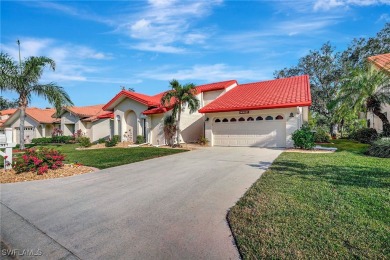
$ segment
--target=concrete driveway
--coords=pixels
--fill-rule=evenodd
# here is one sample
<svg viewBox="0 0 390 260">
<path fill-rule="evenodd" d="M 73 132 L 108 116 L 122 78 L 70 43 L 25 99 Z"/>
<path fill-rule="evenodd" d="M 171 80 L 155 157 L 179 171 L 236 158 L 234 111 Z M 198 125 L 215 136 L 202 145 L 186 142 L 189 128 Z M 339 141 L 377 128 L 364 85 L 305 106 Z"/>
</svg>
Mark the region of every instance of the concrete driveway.
<svg viewBox="0 0 390 260">
<path fill-rule="evenodd" d="M 224 148 L 212 147 L 108 169 L 93 173 L 66 178 L 10 184 L 1 184 L 1 238 L 13 249 L 28 249 L 46 259 L 190 259 L 235 259 L 239 258 L 231 233 L 226 221 L 226 213 L 283 150 L 256 148 Z"/>
</svg>

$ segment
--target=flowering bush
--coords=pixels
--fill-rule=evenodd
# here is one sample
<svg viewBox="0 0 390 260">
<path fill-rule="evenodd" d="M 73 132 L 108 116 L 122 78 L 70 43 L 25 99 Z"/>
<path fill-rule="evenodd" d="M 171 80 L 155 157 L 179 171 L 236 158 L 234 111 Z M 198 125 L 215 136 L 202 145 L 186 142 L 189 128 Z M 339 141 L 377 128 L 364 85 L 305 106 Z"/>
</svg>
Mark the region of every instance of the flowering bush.
<svg viewBox="0 0 390 260">
<path fill-rule="evenodd" d="M 59 128 L 54 128 L 52 132 L 52 137 L 58 136 L 62 136 L 63 135 L 63 131 Z"/>
<path fill-rule="evenodd" d="M 14 163 L 14 169 L 17 173 L 33 171 L 36 171 L 39 176 L 45 173 L 50 169 L 54 170 L 59 168 L 63 166 L 63 161 L 65 160 L 65 156 L 58 151 L 53 149 L 42 148 L 41 150 L 31 149 L 27 149 L 23 155 L 17 159 Z"/>
</svg>

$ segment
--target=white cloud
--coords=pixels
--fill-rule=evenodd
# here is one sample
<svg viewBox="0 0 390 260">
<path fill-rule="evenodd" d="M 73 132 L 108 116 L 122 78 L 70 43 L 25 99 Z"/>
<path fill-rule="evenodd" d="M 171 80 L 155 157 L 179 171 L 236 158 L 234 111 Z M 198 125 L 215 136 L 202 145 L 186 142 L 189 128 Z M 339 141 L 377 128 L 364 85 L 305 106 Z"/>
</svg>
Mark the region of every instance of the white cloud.
<svg viewBox="0 0 390 260">
<path fill-rule="evenodd" d="M 101 69 L 95 63 L 95 61 L 112 58 L 110 54 L 97 51 L 89 47 L 67 43 L 60 43 L 52 39 L 42 38 L 44 39 L 34 38 L 21 38 L 20 40 L 21 54 L 22 58 L 32 56 L 46 56 L 54 60 L 56 64 L 56 72 L 47 71 L 43 76 L 42 81 L 53 81 L 57 82 L 66 81 L 89 81 L 87 74 L 90 73 L 98 73 Z M 17 44 L 12 42 L 7 44 L 1 43 L 1 50 L 7 53 L 16 60 L 18 60 L 19 53 Z"/>
<path fill-rule="evenodd" d="M 208 15 L 214 7 L 222 2 L 221 0 L 213 0 L 209 1 L 201 0 L 185 1 L 163 0 L 150 0 L 147 7 L 135 14 L 124 18 L 125 22 L 120 22 L 116 31 L 125 34 L 137 42 L 129 46 L 135 49 L 147 51 L 178 53 L 182 53 L 185 49 L 185 45 L 203 44 L 205 40 L 209 37 L 209 30 L 195 27 L 196 21 Z"/>
<path fill-rule="evenodd" d="M 390 4 L 390 0 L 317 0 L 313 6 L 314 10 L 325 10 L 325 11 L 339 7 L 360 6 L 381 5 L 388 5 Z"/>
<path fill-rule="evenodd" d="M 139 75 L 141 77 L 158 80 L 168 81 L 173 79 L 182 80 L 191 80 L 213 82 L 223 80 L 233 79 L 252 80 L 262 80 L 268 78 L 266 73 L 270 71 L 265 68 L 259 69 L 243 69 L 239 67 L 231 66 L 221 63 L 217 64 L 207 65 L 195 65 L 190 68 L 186 69 L 180 69 L 172 72 L 172 68 L 161 68 L 154 70 L 145 72 Z"/>
</svg>

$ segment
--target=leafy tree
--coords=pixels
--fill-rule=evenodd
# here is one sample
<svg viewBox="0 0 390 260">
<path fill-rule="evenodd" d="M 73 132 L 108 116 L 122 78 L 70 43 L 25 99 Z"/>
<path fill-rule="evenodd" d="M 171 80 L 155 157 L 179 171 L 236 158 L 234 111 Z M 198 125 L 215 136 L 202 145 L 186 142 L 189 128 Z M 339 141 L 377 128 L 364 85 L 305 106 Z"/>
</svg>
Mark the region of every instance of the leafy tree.
<svg viewBox="0 0 390 260">
<path fill-rule="evenodd" d="M 63 88 L 53 83 L 44 84 L 38 83 L 41 77 L 44 69 L 47 65 L 48 66 L 55 71 L 55 62 L 51 59 L 43 56 L 37 57 L 29 57 L 23 61 L 19 60 L 19 64 L 7 54 L 1 52 L 0 57 L 0 67 L 1 71 L 0 82 L 0 91 L 14 91 L 19 95 L 18 102 L 18 107 L 20 110 L 20 148 L 24 150 L 24 139 L 25 111 L 31 100 L 33 94 L 35 94 L 46 99 L 51 104 L 59 111 L 62 106 L 69 105 L 73 105 L 73 104 L 70 98 Z"/>
<path fill-rule="evenodd" d="M 1 95 L 0 97 L 0 110 L 3 110 L 13 108 L 17 108 L 18 104 L 17 101 L 11 101 L 2 97 Z"/>
<path fill-rule="evenodd" d="M 390 52 L 390 23 L 386 23 L 383 29 L 377 33 L 375 37 L 363 38 L 355 38 L 346 50 L 342 54 L 342 62 L 347 66 L 351 68 L 364 67 L 367 61 L 368 57 Z"/>
<path fill-rule="evenodd" d="M 382 111 L 382 106 L 386 104 L 390 104 L 390 76 L 386 72 L 370 69 L 366 67 L 358 67 L 350 72 L 350 74 L 344 79 L 341 87 L 335 100 L 331 105 L 338 106 L 338 110 L 343 111 L 348 111 L 357 113 L 363 111 L 370 111 L 380 118 L 383 124 L 383 131 L 386 136 L 390 136 L 390 123 L 386 116 Z"/>
<path fill-rule="evenodd" d="M 180 122 L 182 109 L 186 107 L 186 106 L 190 109 L 190 113 L 196 112 L 199 108 L 199 101 L 196 96 L 196 92 L 195 85 L 191 83 L 186 84 L 182 86 L 177 80 L 174 79 L 168 83 L 171 85 L 172 90 L 168 91 L 162 96 L 161 101 L 161 105 L 168 107 L 173 107 L 172 114 L 173 117 L 176 121 L 176 141 L 178 146 L 180 146 Z"/>
<path fill-rule="evenodd" d="M 340 60 L 340 55 L 330 43 L 325 43 L 320 50 L 310 51 L 309 54 L 303 57 L 299 60 L 298 65 L 290 68 L 285 68 L 274 73 L 275 78 L 281 78 L 302 75 L 309 75 L 311 88 L 312 101 L 311 111 L 314 112 L 314 116 L 326 117 L 325 118 L 327 122 L 332 122 L 333 111 L 328 108 L 328 103 L 334 99 L 341 82 L 341 79 L 344 73 L 344 69 L 341 65 Z"/>
</svg>

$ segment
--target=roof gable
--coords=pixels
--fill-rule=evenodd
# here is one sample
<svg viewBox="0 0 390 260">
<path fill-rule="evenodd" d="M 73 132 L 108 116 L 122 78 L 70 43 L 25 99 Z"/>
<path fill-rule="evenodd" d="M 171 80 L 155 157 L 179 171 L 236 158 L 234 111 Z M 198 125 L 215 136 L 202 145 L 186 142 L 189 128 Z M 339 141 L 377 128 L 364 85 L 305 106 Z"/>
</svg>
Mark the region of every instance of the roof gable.
<svg viewBox="0 0 390 260">
<path fill-rule="evenodd" d="M 239 85 L 218 98 L 199 110 L 200 113 L 225 112 L 230 111 L 251 110 L 288 107 L 301 106 L 311 106 L 311 99 L 309 78 L 306 74 L 302 76 L 299 76 L 287 78 Z"/>
<path fill-rule="evenodd" d="M 147 106 L 158 106 L 159 104 L 159 100 L 154 96 L 150 96 L 143 94 L 135 92 L 127 91 L 128 90 L 123 90 L 120 92 L 103 107 L 103 110 L 108 110 L 110 111 L 114 109 L 115 105 L 121 101 L 125 98 L 128 98 L 138 102 Z"/>
</svg>

